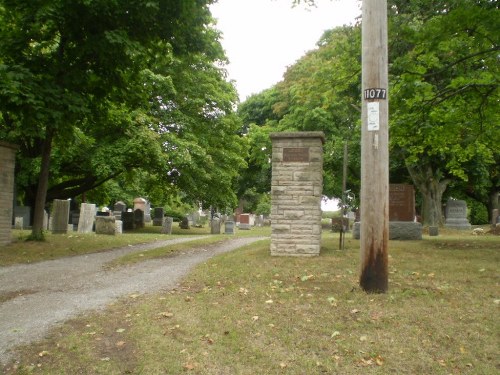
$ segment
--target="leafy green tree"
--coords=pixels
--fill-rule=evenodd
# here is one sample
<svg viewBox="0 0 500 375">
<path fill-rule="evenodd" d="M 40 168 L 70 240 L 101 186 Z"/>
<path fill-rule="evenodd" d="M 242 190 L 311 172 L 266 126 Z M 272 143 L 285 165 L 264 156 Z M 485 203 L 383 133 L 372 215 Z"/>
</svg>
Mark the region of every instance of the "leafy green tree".
<svg viewBox="0 0 500 375">
<path fill-rule="evenodd" d="M 172 0 L 140 1 L 125 0 L 120 2 L 78 0 L 29 1 L 0 0 L 0 136 L 22 146 L 17 181 L 24 188 L 24 197 L 35 204 L 33 236 L 40 237 L 46 198 L 73 196 L 100 187 L 125 172 L 137 168 L 144 170 L 154 182 L 164 184 L 166 190 L 189 191 L 188 199 L 207 201 L 235 201 L 231 188 L 238 167 L 243 165 L 237 130 L 242 125 L 230 111 L 236 100 L 235 89 L 224 80 L 223 63 L 225 59 L 208 7 L 211 1 L 188 0 L 180 2 Z"/>
<path fill-rule="evenodd" d="M 393 155 L 404 160 L 413 181 L 423 196 L 422 213 L 424 223 L 432 225 L 440 224 L 442 219 L 441 208 L 442 197 L 447 187 L 455 181 L 473 181 L 479 184 L 475 189 L 498 191 L 498 146 L 500 139 L 498 105 L 498 59 L 500 27 L 497 21 L 499 16 L 497 5 L 489 1 L 458 0 L 449 2 L 413 2 L 393 1 L 390 32 L 392 57 L 391 71 L 391 123 L 390 136 Z"/>
</svg>

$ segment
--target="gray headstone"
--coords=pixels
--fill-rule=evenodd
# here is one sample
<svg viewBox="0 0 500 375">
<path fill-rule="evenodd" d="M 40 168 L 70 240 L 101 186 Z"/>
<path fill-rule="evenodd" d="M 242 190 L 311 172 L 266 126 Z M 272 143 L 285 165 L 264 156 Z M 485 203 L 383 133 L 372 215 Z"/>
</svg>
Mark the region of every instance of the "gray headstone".
<svg viewBox="0 0 500 375">
<path fill-rule="evenodd" d="M 219 219 L 217 218 L 213 218 L 211 222 L 211 234 L 220 234 L 221 230 L 221 223 Z"/>
<path fill-rule="evenodd" d="M 243 230 L 249 230 L 251 229 L 250 222 L 250 215 L 248 214 L 241 214 L 240 217 L 240 221 L 239 228 Z"/>
<path fill-rule="evenodd" d="M 66 234 L 68 231 L 69 216 L 70 206 L 70 200 L 59 200 L 55 199 L 53 203 L 52 226 L 52 233 L 57 234 Z"/>
<path fill-rule="evenodd" d="M 116 225 L 115 221 L 116 221 L 114 216 L 96 216 L 95 221 L 96 219 L 95 224 L 96 234 L 116 235 Z"/>
<path fill-rule="evenodd" d="M 470 230 L 472 227 L 467 218 L 467 206 L 465 201 L 461 200 L 457 200 L 449 199 L 447 202 L 445 212 L 445 227 L 453 229 L 464 230 Z"/>
<path fill-rule="evenodd" d="M 24 218 L 22 217 L 15 217 L 14 229 L 15 228 L 17 230 L 21 230 L 25 227 L 23 226 Z"/>
<path fill-rule="evenodd" d="M 125 212 L 127 209 L 127 207 L 125 203 L 121 201 L 117 201 L 119 202 L 116 202 L 113 208 L 113 211 Z"/>
<path fill-rule="evenodd" d="M 29 227 L 31 220 L 31 207 L 29 206 L 17 206 L 15 207 L 14 208 L 14 217 L 22 217 L 23 219 L 23 228 L 25 228 Z"/>
<path fill-rule="evenodd" d="M 161 232 L 163 234 L 168 234 L 168 235 L 172 234 L 173 218 L 171 217 L 166 217 L 163 224 Z"/>
<path fill-rule="evenodd" d="M 422 224 L 417 222 L 407 222 L 403 221 L 397 222 L 397 221 L 389 222 L 389 240 L 422 240 Z M 352 237 L 355 239 L 360 239 L 360 232 L 361 222 L 354 222 L 352 229 Z"/>
<path fill-rule="evenodd" d="M 115 217 L 115 234 L 122 234 L 123 232 L 123 222 L 121 220 L 117 220 Z"/>
<path fill-rule="evenodd" d="M 234 221 L 226 221 L 225 224 L 225 234 L 235 234 L 235 225 Z"/>
<path fill-rule="evenodd" d="M 91 233 L 93 228 L 96 214 L 96 204 L 82 203 L 80 207 L 80 216 L 78 222 L 78 233 Z"/>
</svg>

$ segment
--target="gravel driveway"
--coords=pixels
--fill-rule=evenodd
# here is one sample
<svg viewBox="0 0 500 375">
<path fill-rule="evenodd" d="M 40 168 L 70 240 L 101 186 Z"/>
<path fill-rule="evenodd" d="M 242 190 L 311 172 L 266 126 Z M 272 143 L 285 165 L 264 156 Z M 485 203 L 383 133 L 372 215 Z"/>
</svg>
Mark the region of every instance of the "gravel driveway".
<svg viewBox="0 0 500 375">
<path fill-rule="evenodd" d="M 17 265 L 0 268 L 0 295 L 9 295 L 14 297 L 0 304 L 0 362 L 4 364 L 11 359 L 10 349 L 22 344 L 26 344 L 41 338 L 55 325 L 86 311 L 103 308 L 113 300 L 131 293 L 144 293 L 172 289 L 191 268 L 217 254 L 230 251 L 261 239 L 260 237 L 235 238 L 218 244 L 190 250 L 162 259 L 145 261 L 134 265 L 112 269 L 107 269 L 103 267 L 107 262 L 126 254 L 193 240 L 203 237 L 187 237 L 146 244 L 130 246 L 95 254 L 65 258 L 28 265 Z"/>
</svg>

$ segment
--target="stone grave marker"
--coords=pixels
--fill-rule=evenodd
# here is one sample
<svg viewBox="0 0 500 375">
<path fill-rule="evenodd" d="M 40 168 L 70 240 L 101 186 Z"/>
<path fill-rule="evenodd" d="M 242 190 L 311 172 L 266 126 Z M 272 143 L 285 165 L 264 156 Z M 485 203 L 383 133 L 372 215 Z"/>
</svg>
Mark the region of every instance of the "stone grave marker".
<svg viewBox="0 0 500 375">
<path fill-rule="evenodd" d="M 80 233 L 91 233 L 94 225 L 96 213 L 96 204 L 82 203 L 80 207 L 80 216 L 78 222 L 78 227 L 77 231 Z"/>
<path fill-rule="evenodd" d="M 22 217 L 23 219 L 23 228 L 27 228 L 30 226 L 31 220 L 31 207 L 29 206 L 17 206 L 15 207 L 14 208 L 14 217 Z"/>
<path fill-rule="evenodd" d="M 499 209 L 493 209 L 492 211 L 491 220 L 491 224 L 494 229 L 496 227 L 500 216 L 499 213 Z"/>
<path fill-rule="evenodd" d="M 179 224 L 179 227 L 182 229 L 190 229 L 190 222 L 188 217 L 184 217 Z"/>
<path fill-rule="evenodd" d="M 96 234 L 116 235 L 116 220 L 114 216 L 96 216 L 95 221 L 95 228 Z"/>
<path fill-rule="evenodd" d="M 163 234 L 171 235 L 172 234 L 173 218 L 174 217 L 165 217 L 165 220 L 164 220 L 161 232 Z"/>
<path fill-rule="evenodd" d="M 51 217 L 52 219 L 52 234 L 64 234 L 68 233 L 68 229 L 70 206 L 70 200 L 59 200 L 57 199 L 53 201 L 53 212 Z"/>
<path fill-rule="evenodd" d="M 23 221 L 24 223 L 24 218 L 22 217 L 15 217 L 14 229 L 15 228 L 17 230 L 21 230 L 24 228 Z"/>
<path fill-rule="evenodd" d="M 415 218 L 415 193 L 413 185 L 405 184 L 389 184 L 389 221 L 402 221 L 413 222 Z"/>
<path fill-rule="evenodd" d="M 121 216 L 123 224 L 123 230 L 125 231 L 130 230 L 134 230 L 135 228 L 134 212 L 128 211 L 124 212 L 122 212 Z"/>
<path fill-rule="evenodd" d="M 453 229 L 462 230 L 470 230 L 472 227 L 467 218 L 467 205 L 465 201 L 461 200 L 448 199 L 446 204 L 445 215 L 445 227 Z"/>
<path fill-rule="evenodd" d="M 239 229 L 245 230 L 249 230 L 251 229 L 250 224 L 250 215 L 248 214 L 240 214 Z"/>
<path fill-rule="evenodd" d="M 144 210 L 143 212 L 140 208 L 134 210 L 134 223 L 135 229 L 143 228 L 145 227 Z"/>
<path fill-rule="evenodd" d="M 157 207 L 153 209 L 155 210 L 154 211 L 153 226 L 163 226 L 164 220 L 164 208 L 162 207 Z"/>
<path fill-rule="evenodd" d="M 113 215 L 114 215 L 116 219 L 121 220 L 122 214 L 122 213 L 127 211 L 127 207 L 125 203 L 121 201 L 119 201 L 115 203 L 113 209 Z"/>
<path fill-rule="evenodd" d="M 224 227 L 225 225 L 225 230 L 224 234 L 231 234 L 231 235 L 235 234 L 235 222 L 233 221 L 226 221 Z"/>
<path fill-rule="evenodd" d="M 221 223 L 220 219 L 216 218 L 213 218 L 211 222 L 211 234 L 220 234 L 221 230 Z"/>
</svg>

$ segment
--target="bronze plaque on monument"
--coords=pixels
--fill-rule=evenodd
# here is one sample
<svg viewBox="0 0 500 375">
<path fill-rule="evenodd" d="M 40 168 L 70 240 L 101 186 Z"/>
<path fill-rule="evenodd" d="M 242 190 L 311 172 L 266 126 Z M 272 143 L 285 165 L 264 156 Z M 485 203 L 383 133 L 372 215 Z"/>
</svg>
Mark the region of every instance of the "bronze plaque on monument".
<svg viewBox="0 0 500 375">
<path fill-rule="evenodd" d="M 283 148 L 283 162 L 309 162 L 309 148 L 307 147 L 300 147 L 296 148 Z"/>
<path fill-rule="evenodd" d="M 414 221 L 415 215 L 415 194 L 413 185 L 405 184 L 389 184 L 389 221 Z"/>
</svg>

